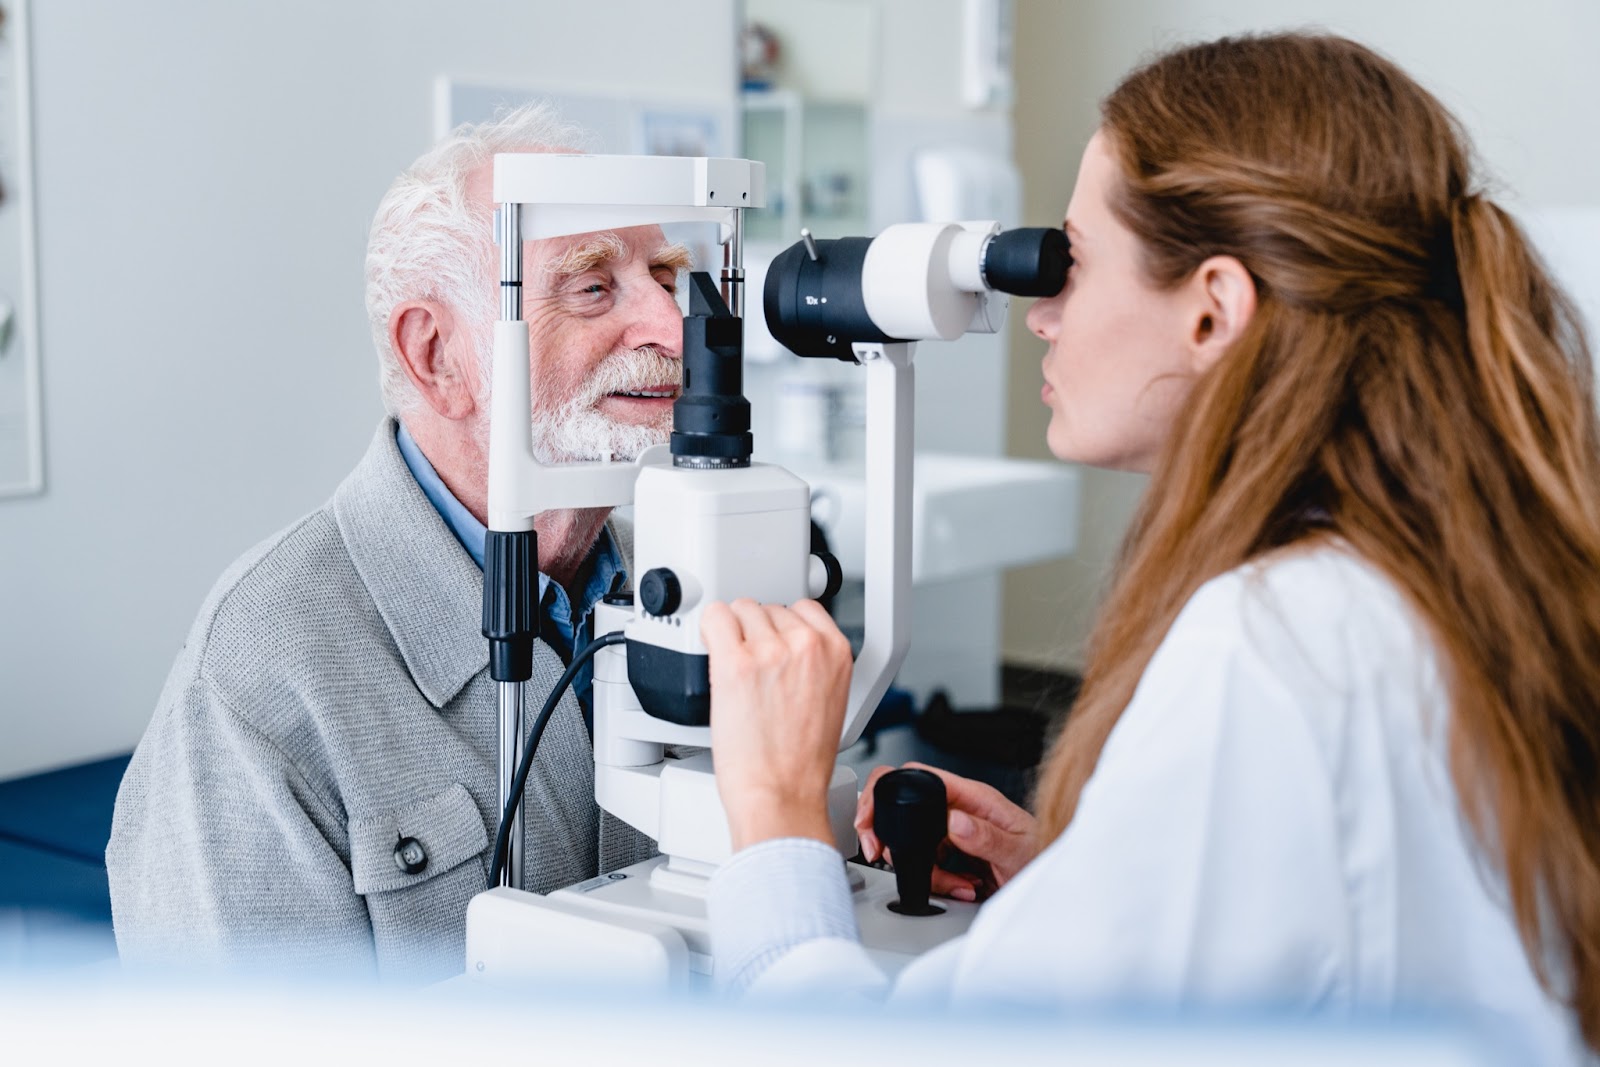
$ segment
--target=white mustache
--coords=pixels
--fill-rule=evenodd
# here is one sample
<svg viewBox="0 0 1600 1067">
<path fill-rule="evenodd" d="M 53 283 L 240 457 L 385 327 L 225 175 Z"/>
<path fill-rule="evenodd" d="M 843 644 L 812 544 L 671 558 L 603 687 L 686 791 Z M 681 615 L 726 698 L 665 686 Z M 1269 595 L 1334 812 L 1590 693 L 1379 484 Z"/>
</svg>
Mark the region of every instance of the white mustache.
<svg viewBox="0 0 1600 1067">
<path fill-rule="evenodd" d="M 682 378 L 682 360 L 666 357 L 654 345 L 639 348 L 619 350 L 606 357 L 586 380 L 582 389 L 572 402 L 573 407 L 590 408 L 610 394 L 625 392 L 660 391 L 665 389 L 680 390 Z"/>
<path fill-rule="evenodd" d="M 585 379 L 577 394 L 549 408 L 543 399 L 535 401 L 532 422 L 535 454 L 545 463 L 570 462 L 607 457 L 632 460 L 646 448 L 666 441 L 671 429 L 671 414 L 664 411 L 648 426 L 614 422 L 600 412 L 598 405 L 605 397 L 621 392 L 680 390 L 682 375 L 681 360 L 665 356 L 653 345 L 636 349 L 621 349 L 604 358 Z"/>
</svg>

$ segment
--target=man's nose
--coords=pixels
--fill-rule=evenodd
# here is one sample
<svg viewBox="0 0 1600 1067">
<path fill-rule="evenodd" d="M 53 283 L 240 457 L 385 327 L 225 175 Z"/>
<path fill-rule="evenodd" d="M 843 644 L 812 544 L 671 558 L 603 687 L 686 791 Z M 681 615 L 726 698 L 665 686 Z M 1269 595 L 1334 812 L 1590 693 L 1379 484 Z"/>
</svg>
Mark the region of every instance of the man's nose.
<svg viewBox="0 0 1600 1067">
<path fill-rule="evenodd" d="M 1026 325 L 1031 332 L 1047 342 L 1053 342 L 1059 322 L 1060 306 L 1060 293 L 1054 296 L 1037 299 L 1029 309 L 1025 317 Z"/>
<path fill-rule="evenodd" d="M 675 358 L 682 358 L 682 312 L 674 296 L 657 282 L 652 280 L 642 284 L 635 290 L 630 309 L 630 320 L 624 335 L 624 344 L 630 348 L 655 347 L 664 355 Z"/>
</svg>

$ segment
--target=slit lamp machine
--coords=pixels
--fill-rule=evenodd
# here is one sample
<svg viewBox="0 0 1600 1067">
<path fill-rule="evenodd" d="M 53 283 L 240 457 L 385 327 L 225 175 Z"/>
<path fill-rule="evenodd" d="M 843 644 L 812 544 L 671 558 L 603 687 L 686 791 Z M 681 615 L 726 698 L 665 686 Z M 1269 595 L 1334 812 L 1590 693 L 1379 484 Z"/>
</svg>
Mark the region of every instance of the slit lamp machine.
<svg viewBox="0 0 1600 1067">
<path fill-rule="evenodd" d="M 580 982 L 663 990 L 688 988 L 711 977 L 705 896 L 710 875 L 732 853 L 709 750 L 710 685 L 699 620 L 705 604 L 744 597 L 785 605 L 838 590 L 839 564 L 810 550 L 810 487 L 782 467 L 753 461 L 749 405 L 743 395 L 743 212 L 765 206 L 765 164 L 741 159 L 514 153 L 495 156 L 493 186 L 502 314 L 494 329 L 484 621 L 499 698 L 499 825 L 490 887 L 471 900 L 467 915 L 466 974 L 469 979 Z M 904 657 L 909 639 L 914 342 L 1001 329 L 1010 295 L 1051 295 L 1063 286 L 1069 254 L 1062 231 L 969 223 L 896 224 L 873 238 L 804 239 L 777 256 L 768 273 L 762 304 L 772 336 L 798 355 L 859 363 L 867 379 L 865 638 L 854 665 L 840 750 L 857 741 Z M 683 342 L 683 379 L 670 444 L 652 447 L 635 459 L 542 466 L 531 447 L 529 334 L 522 318 L 522 242 L 629 226 L 683 222 L 717 223 L 724 255 L 719 280 L 692 272 Z M 659 856 L 543 896 L 523 891 L 521 792 L 545 721 L 583 658 L 593 655 L 595 792 L 598 806 L 658 842 Z M 522 702 L 538 625 L 536 516 L 545 510 L 620 506 L 634 505 L 634 592 L 608 596 L 594 608 L 591 642 L 530 724 Z M 914 771 L 884 777 L 878 802 L 881 835 L 899 861 L 896 873 L 848 863 L 862 943 L 888 973 L 968 928 L 977 905 L 927 899 L 934 850 L 945 834 L 945 797 L 937 777 Z M 839 765 L 829 787 L 829 816 L 841 854 L 855 855 L 856 774 Z"/>
</svg>

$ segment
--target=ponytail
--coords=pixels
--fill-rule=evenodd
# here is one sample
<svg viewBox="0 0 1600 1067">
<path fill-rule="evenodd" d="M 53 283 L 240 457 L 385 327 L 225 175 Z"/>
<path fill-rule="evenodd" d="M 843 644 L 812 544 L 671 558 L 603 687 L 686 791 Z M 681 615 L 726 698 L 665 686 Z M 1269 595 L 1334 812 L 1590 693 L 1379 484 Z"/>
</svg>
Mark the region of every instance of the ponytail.
<svg viewBox="0 0 1600 1067">
<path fill-rule="evenodd" d="M 1503 873 L 1515 921 L 1532 966 L 1546 988 L 1570 1001 L 1590 1048 L 1600 1048 L 1600 720 L 1597 716 L 1600 601 L 1595 582 L 1600 570 L 1600 450 L 1595 417 L 1591 362 L 1579 317 L 1565 296 L 1552 284 L 1521 229 L 1500 207 L 1481 195 L 1461 197 L 1452 216 L 1468 352 L 1487 421 L 1497 428 L 1518 477 L 1521 514 L 1494 517 L 1505 529 L 1503 565 L 1515 561 L 1524 582 L 1540 584 L 1528 635 L 1547 647 L 1529 657 L 1514 651 L 1498 679 L 1464 670 L 1459 658 L 1451 753 L 1453 775 L 1467 820 Z M 1461 690 L 1470 684 L 1481 697 L 1463 700 Z"/>
</svg>

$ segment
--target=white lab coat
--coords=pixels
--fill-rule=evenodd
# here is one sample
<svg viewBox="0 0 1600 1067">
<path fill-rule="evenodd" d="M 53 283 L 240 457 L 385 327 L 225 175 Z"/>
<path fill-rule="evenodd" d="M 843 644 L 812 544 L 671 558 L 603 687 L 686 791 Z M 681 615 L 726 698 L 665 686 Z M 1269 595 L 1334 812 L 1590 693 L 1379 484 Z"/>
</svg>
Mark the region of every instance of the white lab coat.
<svg viewBox="0 0 1600 1067">
<path fill-rule="evenodd" d="M 849 936 L 811 937 L 777 931 L 749 988 L 756 995 L 842 989 L 944 1005 L 1004 1004 L 1169 1007 L 1263 1006 L 1336 1012 L 1463 1006 L 1506 1024 L 1547 1063 L 1581 1060 L 1570 1016 L 1539 989 L 1505 907 L 1498 877 L 1481 862 L 1461 818 L 1445 757 L 1448 704 L 1429 639 L 1392 583 L 1340 544 L 1286 553 L 1217 578 L 1197 592 L 1173 624 L 1106 745 L 1071 827 L 983 908 L 968 934 L 909 966 L 893 989 Z M 713 933 L 758 921 L 746 905 L 754 871 L 747 868 L 713 890 Z"/>
</svg>

